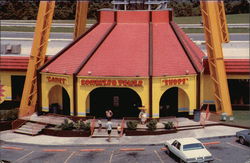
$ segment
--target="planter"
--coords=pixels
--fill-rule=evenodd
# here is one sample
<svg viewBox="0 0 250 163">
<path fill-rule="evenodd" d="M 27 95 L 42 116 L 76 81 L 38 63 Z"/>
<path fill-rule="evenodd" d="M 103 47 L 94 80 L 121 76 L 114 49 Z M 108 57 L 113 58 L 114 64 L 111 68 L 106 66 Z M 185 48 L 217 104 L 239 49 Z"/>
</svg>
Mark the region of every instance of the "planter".
<svg viewBox="0 0 250 163">
<path fill-rule="evenodd" d="M 0 131 L 9 130 L 13 129 L 12 128 L 12 122 L 14 121 L 0 121 Z"/>
<path fill-rule="evenodd" d="M 70 130 L 59 130 L 52 128 L 46 128 L 42 130 L 42 134 L 47 135 L 53 136 L 64 137 L 88 137 L 92 134 L 91 133 L 90 131 L 86 131 Z"/>
<path fill-rule="evenodd" d="M 157 129 L 153 131 L 152 131 L 145 129 L 139 129 L 133 130 L 125 129 L 125 132 L 126 136 L 136 136 L 151 135 L 157 135 L 166 134 L 175 133 L 178 131 L 175 129 L 168 129 L 170 130 L 164 129 Z"/>
</svg>

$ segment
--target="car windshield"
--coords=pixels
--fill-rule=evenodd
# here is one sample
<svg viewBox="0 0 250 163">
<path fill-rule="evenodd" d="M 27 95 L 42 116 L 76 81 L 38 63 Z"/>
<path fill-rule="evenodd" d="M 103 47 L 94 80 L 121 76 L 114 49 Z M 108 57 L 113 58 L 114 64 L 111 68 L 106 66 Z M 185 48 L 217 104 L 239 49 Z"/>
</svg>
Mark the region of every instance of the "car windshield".
<svg viewBox="0 0 250 163">
<path fill-rule="evenodd" d="M 201 149 L 205 148 L 201 145 L 203 144 L 197 143 L 193 143 L 195 144 L 188 144 L 183 146 L 183 151 L 194 150 Z"/>
</svg>

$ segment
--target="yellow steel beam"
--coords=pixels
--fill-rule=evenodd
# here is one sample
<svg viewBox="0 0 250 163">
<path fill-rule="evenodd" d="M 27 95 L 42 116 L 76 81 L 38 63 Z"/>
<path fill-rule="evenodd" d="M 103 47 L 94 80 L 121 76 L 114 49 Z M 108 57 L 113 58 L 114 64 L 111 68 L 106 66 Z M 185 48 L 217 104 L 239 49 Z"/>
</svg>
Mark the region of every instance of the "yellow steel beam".
<svg viewBox="0 0 250 163">
<path fill-rule="evenodd" d="M 227 79 L 224 62 L 222 48 L 221 43 L 224 42 L 220 39 L 222 39 L 221 34 L 221 25 L 220 20 L 218 3 L 222 3 L 218 1 L 212 1 L 202 0 L 200 1 L 201 5 L 201 9 L 204 26 L 204 28 L 206 43 L 208 58 L 211 78 L 214 84 L 215 103 L 216 105 L 217 112 L 226 112 L 228 115 L 232 115 L 232 110 L 229 93 Z"/>
<path fill-rule="evenodd" d="M 227 24 L 225 11 L 224 2 L 221 0 L 220 2 L 219 0 L 217 4 L 218 8 L 218 12 L 220 25 L 221 31 L 220 29 L 221 33 L 221 42 L 224 43 L 228 43 L 230 41 L 229 37 L 228 28 Z"/>
<path fill-rule="evenodd" d="M 86 26 L 87 17 L 88 7 L 89 2 L 87 1 L 77 1 L 76 11 L 75 20 L 74 38 L 74 40 L 78 38 L 79 36 L 85 32 Z"/>
<path fill-rule="evenodd" d="M 38 14 L 36 24 L 34 36 L 33 43 L 31 51 L 31 55 L 29 61 L 24 87 L 19 113 L 19 117 L 21 117 L 29 115 L 35 112 L 35 108 L 37 103 L 37 69 L 44 64 L 45 60 L 45 56 L 47 48 L 48 42 L 53 16 L 55 5 L 55 1 L 40 1 Z"/>
</svg>

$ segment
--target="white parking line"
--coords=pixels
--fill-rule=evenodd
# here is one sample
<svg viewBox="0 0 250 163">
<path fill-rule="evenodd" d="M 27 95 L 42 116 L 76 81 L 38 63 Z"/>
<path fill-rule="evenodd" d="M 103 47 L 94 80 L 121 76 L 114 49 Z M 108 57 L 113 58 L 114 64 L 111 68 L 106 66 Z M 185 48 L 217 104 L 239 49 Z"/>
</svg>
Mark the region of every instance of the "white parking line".
<svg viewBox="0 0 250 163">
<path fill-rule="evenodd" d="M 26 157 L 27 157 L 35 151 L 31 151 L 31 152 L 27 154 L 16 160 L 13 162 L 17 162 L 25 158 Z"/>
<path fill-rule="evenodd" d="M 214 159 L 218 161 L 223 162 L 223 160 L 213 156 Z"/>
<path fill-rule="evenodd" d="M 110 157 L 109 162 L 110 163 L 112 162 L 112 158 L 113 156 L 114 150 L 113 150 Z"/>
<path fill-rule="evenodd" d="M 228 144 L 237 148 L 242 149 L 246 151 L 249 151 L 249 149 L 247 149 L 239 145 L 233 144 L 229 142 L 225 142 Z"/>
<path fill-rule="evenodd" d="M 159 154 L 155 149 L 154 151 L 155 153 L 159 159 L 161 163 L 165 163 L 164 162 L 161 158 Z"/>
<path fill-rule="evenodd" d="M 69 162 L 67 161 L 77 152 L 72 152 L 69 156 L 64 162 L 65 163 Z"/>
</svg>

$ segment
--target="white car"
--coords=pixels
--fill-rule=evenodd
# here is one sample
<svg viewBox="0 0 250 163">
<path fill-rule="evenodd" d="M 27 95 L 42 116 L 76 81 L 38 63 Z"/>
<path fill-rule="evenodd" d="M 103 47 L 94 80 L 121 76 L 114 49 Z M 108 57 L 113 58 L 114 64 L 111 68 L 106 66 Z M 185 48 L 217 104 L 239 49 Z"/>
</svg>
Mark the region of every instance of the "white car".
<svg viewBox="0 0 250 163">
<path fill-rule="evenodd" d="M 194 138 L 181 138 L 179 139 L 171 139 L 173 140 L 166 141 L 165 146 L 170 154 L 172 154 L 172 153 L 177 156 L 180 160 L 180 162 L 192 163 L 209 162 L 213 161 L 213 158 L 211 154 L 204 146 L 200 141 Z"/>
</svg>

